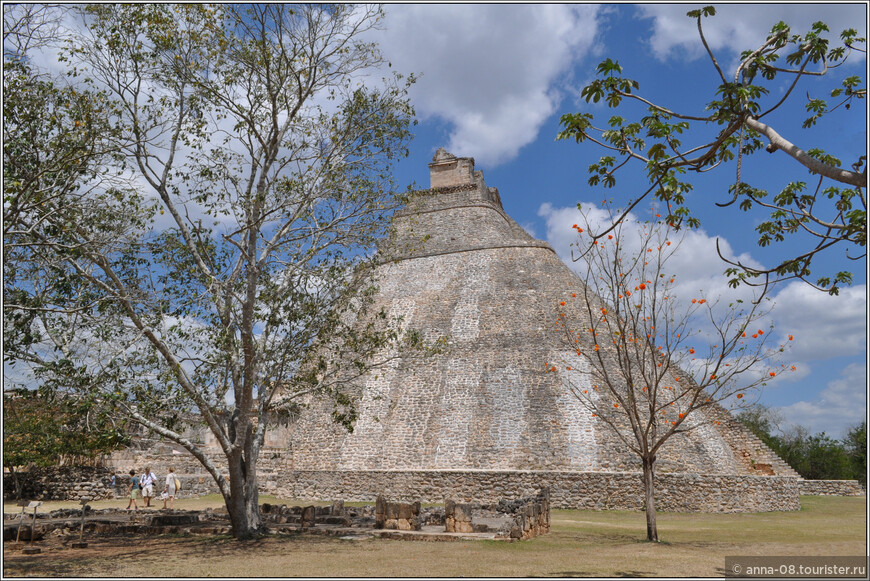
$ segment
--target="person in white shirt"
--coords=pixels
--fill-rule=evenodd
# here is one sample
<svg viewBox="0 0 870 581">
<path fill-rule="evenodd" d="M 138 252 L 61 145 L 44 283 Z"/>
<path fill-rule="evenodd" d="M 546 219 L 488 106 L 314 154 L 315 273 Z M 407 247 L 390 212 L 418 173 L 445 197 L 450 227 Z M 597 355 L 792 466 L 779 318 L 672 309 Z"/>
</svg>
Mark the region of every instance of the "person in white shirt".
<svg viewBox="0 0 870 581">
<path fill-rule="evenodd" d="M 167 475 L 163 492 L 161 496 L 163 500 L 163 509 L 167 509 L 167 500 L 169 503 L 169 508 L 173 509 L 174 499 L 177 493 L 176 476 L 174 472 L 174 468 L 170 467 Z"/>
<path fill-rule="evenodd" d="M 142 495 L 145 502 L 143 509 L 144 508 L 150 507 L 151 498 L 153 495 L 153 486 L 157 479 L 156 475 L 151 470 L 149 466 L 145 466 L 145 470 L 140 479 L 140 481 L 142 488 Z"/>
</svg>

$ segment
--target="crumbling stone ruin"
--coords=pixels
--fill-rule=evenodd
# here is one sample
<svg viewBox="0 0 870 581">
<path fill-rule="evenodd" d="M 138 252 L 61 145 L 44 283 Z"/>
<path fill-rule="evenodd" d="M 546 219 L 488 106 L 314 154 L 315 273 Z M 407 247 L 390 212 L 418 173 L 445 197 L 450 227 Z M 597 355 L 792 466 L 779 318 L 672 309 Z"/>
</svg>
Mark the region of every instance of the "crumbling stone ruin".
<svg viewBox="0 0 870 581">
<path fill-rule="evenodd" d="M 375 517 L 375 527 L 379 529 L 410 530 L 421 530 L 422 526 L 420 518 L 421 503 L 418 501 L 414 503 L 388 502 L 383 497 L 379 495 L 376 500 Z"/>
<path fill-rule="evenodd" d="M 525 540 L 549 532 L 550 515 L 547 491 L 534 497 L 509 501 L 505 500 L 494 505 L 462 504 L 447 501 L 444 506 L 421 507 L 421 502 L 390 502 L 379 496 L 375 505 L 345 507 L 344 501 L 334 501 L 331 506 L 293 506 L 266 504 L 260 506 L 261 516 L 273 532 L 303 532 L 348 537 L 378 536 L 389 538 L 438 541 L 464 539 L 485 539 L 511 541 Z M 63 509 L 39 513 L 32 521 L 30 515 L 4 514 L 4 541 L 26 542 L 45 539 L 46 534 L 68 540 L 86 533 L 90 537 L 127 535 L 198 534 L 227 534 L 230 530 L 226 508 L 191 511 L 182 510 L 130 512 L 116 508 L 95 510 L 86 504 L 82 509 Z"/>
<path fill-rule="evenodd" d="M 446 501 L 444 512 L 446 532 L 467 533 L 497 531 L 496 538 L 505 538 L 524 540 L 548 533 L 550 528 L 550 516 L 549 493 L 546 489 L 536 496 L 512 501 L 503 500 L 494 505 L 482 505 L 475 503 L 456 503 L 450 500 Z"/>
<path fill-rule="evenodd" d="M 448 347 L 433 357 L 406 355 L 391 346 L 378 355 L 389 363 L 367 374 L 352 391 L 358 415 L 352 433 L 330 421 L 334 403 L 313 397 L 303 402 L 305 412 L 269 432 L 258 463 L 262 491 L 286 498 L 359 501 L 370 502 L 377 498 L 413 498 L 425 503 L 495 503 L 504 498 L 527 498 L 547 486 L 553 507 L 640 509 L 640 463 L 608 428 L 600 423 L 576 400 L 560 374 L 544 373 L 546 362 L 559 361 L 566 355 L 550 325 L 560 301 L 581 289 L 583 282 L 563 263 L 547 243 L 533 238 L 504 211 L 497 188 L 489 187 L 471 157 L 455 157 L 440 148 L 429 165 L 431 188 L 420 192 L 393 218 L 394 234 L 379 251 L 382 261 L 375 275 L 379 290 L 374 307 L 402 320 L 402 328 L 419 330 L 426 342 L 446 338 Z M 800 476 L 722 408 L 715 406 L 694 415 L 695 429 L 673 437 L 657 456 L 658 504 L 662 510 L 733 512 L 799 509 Z M 159 473 L 169 464 L 189 460 L 177 473 L 202 478 L 203 471 L 178 447 L 172 457 L 144 449 L 113 454 L 109 464 L 121 468 L 148 463 Z M 199 440 L 214 447 L 216 461 L 221 458 L 210 434 L 202 433 Z M 575 370 L 587 368 L 581 356 L 570 363 Z M 580 308 L 568 316 L 581 322 L 585 316 Z"/>
</svg>

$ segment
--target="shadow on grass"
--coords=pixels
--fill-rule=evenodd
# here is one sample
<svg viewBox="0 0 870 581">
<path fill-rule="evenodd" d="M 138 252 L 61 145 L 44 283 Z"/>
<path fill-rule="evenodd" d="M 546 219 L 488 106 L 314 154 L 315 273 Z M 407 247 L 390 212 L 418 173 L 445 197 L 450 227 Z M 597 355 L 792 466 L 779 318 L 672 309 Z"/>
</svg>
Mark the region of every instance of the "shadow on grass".
<svg viewBox="0 0 870 581">
<path fill-rule="evenodd" d="M 592 572 L 586 571 L 556 571 L 547 574 L 546 577 L 575 578 L 586 578 L 595 576 Z M 616 571 L 607 577 L 627 578 L 646 577 L 653 577 L 657 575 L 647 571 Z M 538 576 L 530 576 L 530 578 L 544 578 L 543 574 Z"/>
</svg>

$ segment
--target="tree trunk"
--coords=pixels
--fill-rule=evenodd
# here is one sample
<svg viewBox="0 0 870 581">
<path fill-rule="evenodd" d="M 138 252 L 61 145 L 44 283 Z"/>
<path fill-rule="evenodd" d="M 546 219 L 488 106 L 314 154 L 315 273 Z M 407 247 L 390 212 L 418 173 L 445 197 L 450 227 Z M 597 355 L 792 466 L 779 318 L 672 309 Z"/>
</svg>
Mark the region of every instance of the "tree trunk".
<svg viewBox="0 0 870 581">
<path fill-rule="evenodd" d="M 251 466 L 246 466 L 244 456 L 240 453 L 228 458 L 230 477 L 230 496 L 225 498 L 234 537 L 239 540 L 254 538 L 266 532 L 266 528 L 261 521 L 258 503 L 258 484 L 256 472 L 256 462 Z"/>
<path fill-rule="evenodd" d="M 23 495 L 23 487 L 20 478 L 19 473 L 13 468 L 15 467 L 10 467 L 10 473 L 13 479 L 16 500 L 21 500 Z"/>
<path fill-rule="evenodd" d="M 651 542 L 658 542 L 656 519 L 654 471 L 655 455 L 650 458 L 643 458 L 643 482 L 647 528 L 647 539 Z"/>
</svg>

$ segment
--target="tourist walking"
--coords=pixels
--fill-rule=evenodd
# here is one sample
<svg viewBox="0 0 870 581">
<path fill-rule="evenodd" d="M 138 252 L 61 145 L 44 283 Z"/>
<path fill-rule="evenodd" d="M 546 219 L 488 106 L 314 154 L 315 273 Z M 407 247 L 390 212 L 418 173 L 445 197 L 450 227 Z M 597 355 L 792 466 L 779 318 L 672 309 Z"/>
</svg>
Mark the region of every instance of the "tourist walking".
<svg viewBox="0 0 870 581">
<path fill-rule="evenodd" d="M 145 470 L 140 479 L 140 483 L 142 488 L 142 495 L 145 502 L 143 508 L 146 508 L 150 507 L 151 498 L 153 497 L 153 486 L 157 479 L 156 475 L 151 470 L 149 466 L 145 466 Z"/>
<path fill-rule="evenodd" d="M 140 481 L 139 477 L 135 475 L 135 471 L 131 470 L 129 474 L 131 478 L 129 488 L 128 490 L 129 500 L 126 510 L 130 510 L 132 505 L 135 512 L 138 508 L 138 504 L 137 500 L 139 492 Z"/>
<path fill-rule="evenodd" d="M 177 493 L 178 485 L 177 479 L 174 471 L 174 467 L 169 467 L 169 471 L 167 475 L 162 496 L 163 502 L 163 509 L 167 509 L 167 500 L 169 503 L 169 508 L 172 509 L 174 504 L 174 500 Z"/>
</svg>

